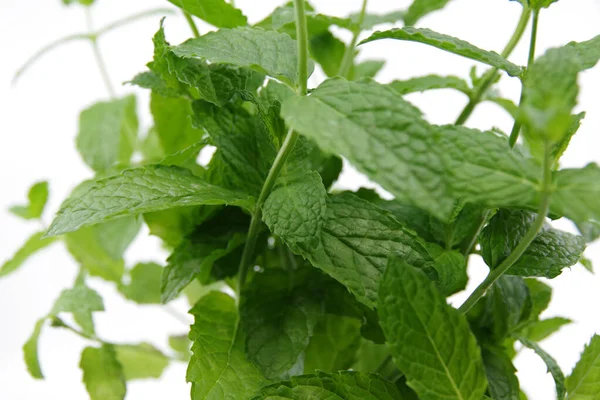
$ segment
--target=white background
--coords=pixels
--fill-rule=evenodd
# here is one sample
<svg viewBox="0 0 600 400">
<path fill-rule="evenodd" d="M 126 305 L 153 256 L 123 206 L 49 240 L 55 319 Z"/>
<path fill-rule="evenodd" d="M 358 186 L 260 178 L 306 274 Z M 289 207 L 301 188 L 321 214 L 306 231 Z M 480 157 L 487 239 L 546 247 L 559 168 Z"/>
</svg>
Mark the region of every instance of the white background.
<svg viewBox="0 0 600 400">
<path fill-rule="evenodd" d="M 37 222 L 24 222 L 4 211 L 10 205 L 23 202 L 31 182 L 42 179 L 50 180 L 51 198 L 44 220 L 47 225 L 60 202 L 76 183 L 92 175 L 74 148 L 78 114 L 82 108 L 108 97 L 87 42 L 73 43 L 46 56 L 23 77 L 15 88 L 10 85 L 11 78 L 22 62 L 44 44 L 64 35 L 85 31 L 85 19 L 81 7 L 63 8 L 58 0 L 1 0 L 0 5 L 0 217 L 0 260 L 8 259 L 28 235 L 41 228 Z M 87 398 L 78 367 L 79 355 L 85 341 L 65 331 L 46 328 L 40 342 L 40 354 L 46 381 L 34 381 L 26 372 L 21 350 L 37 319 L 48 312 L 59 292 L 72 284 L 77 267 L 60 243 L 34 257 L 18 272 L 0 281 L 0 400 L 54 399 L 75 400 Z M 566 316 L 576 321 L 542 344 L 567 373 L 571 370 L 583 346 L 595 332 L 599 331 L 600 279 L 577 265 L 551 282 L 555 296 L 544 316 Z M 485 49 L 500 51 L 513 31 L 520 12 L 519 4 L 505 0 L 454 0 L 446 9 L 424 18 L 418 25 L 463 38 Z M 124 342 L 149 341 L 166 350 L 166 335 L 186 332 L 186 326 L 157 307 L 140 307 L 121 299 L 111 285 L 95 280 L 91 285 L 104 295 L 107 312 L 98 314 L 96 319 L 99 336 L 107 340 Z M 119 94 L 137 92 L 143 132 L 149 125 L 147 93 L 120 84 L 142 71 L 152 55 L 151 39 L 160 18 L 156 16 L 111 33 L 99 41 Z M 383 82 L 431 73 L 450 74 L 466 77 L 473 62 L 420 44 L 394 41 L 381 41 L 364 46 L 361 57 L 385 57 L 389 62 L 378 78 Z M 546 48 L 588 39 L 600 33 L 600 0 L 562 0 L 540 15 L 538 55 Z M 600 162 L 600 67 L 581 75 L 580 109 L 589 112 L 563 160 L 563 165 L 580 167 L 591 161 Z M 127 399 L 188 399 L 184 365 L 174 365 L 157 381 L 130 383 Z M 545 400 L 554 397 L 553 382 L 541 361 L 528 351 L 522 351 L 516 362 L 523 388 L 532 400 Z M 435 123 L 452 123 L 466 102 L 463 95 L 446 91 L 408 96 Z M 162 0 L 98 0 L 93 12 L 96 27 L 142 10 L 170 5 Z M 493 104 L 479 106 L 467 125 L 480 128 L 498 127 L 508 132 L 512 123 L 507 115 Z M 143 231 L 126 256 L 129 265 L 140 260 L 164 261 L 165 255 L 158 247 L 158 241 Z M 252 22 L 258 21 L 283 0 L 236 0 Z M 360 9 L 360 0 L 318 0 L 318 11 L 342 16 Z M 188 27 L 178 14 L 167 18 L 167 37 L 174 44 L 189 37 Z M 370 0 L 369 11 L 382 12 L 406 7 L 410 1 Z M 504 95 L 517 101 L 520 87 L 515 79 L 504 77 L 500 86 Z M 479 260 L 472 259 L 470 291 L 486 275 L 486 269 Z M 365 179 L 353 171 L 343 176 L 343 185 L 354 188 L 365 184 Z M 525 65 L 528 31 L 511 60 Z M 588 247 L 586 255 L 600 265 L 600 246 Z M 180 300 L 171 305 L 182 313 L 186 312 L 186 302 Z M 563 229 L 573 229 L 568 222 L 558 221 Z M 453 304 L 465 299 L 463 294 L 454 297 Z M 312 78 L 311 86 L 319 82 L 317 76 Z M 209 28 L 200 23 L 201 31 Z"/>
</svg>

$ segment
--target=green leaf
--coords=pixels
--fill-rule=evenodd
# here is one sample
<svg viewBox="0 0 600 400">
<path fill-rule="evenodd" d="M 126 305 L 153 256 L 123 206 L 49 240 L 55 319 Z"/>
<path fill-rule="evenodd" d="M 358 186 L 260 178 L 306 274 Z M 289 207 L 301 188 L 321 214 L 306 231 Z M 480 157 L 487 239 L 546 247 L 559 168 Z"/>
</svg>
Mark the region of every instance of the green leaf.
<svg viewBox="0 0 600 400">
<path fill-rule="evenodd" d="M 588 244 L 597 240 L 600 236 L 600 222 L 595 220 L 588 221 L 577 224 L 577 228 Z"/>
<path fill-rule="evenodd" d="M 185 11 L 197 17 L 218 28 L 233 28 L 239 26 L 247 25 L 247 19 L 241 11 L 233 6 L 225 0 L 168 0 L 173 4 L 181 8 Z"/>
<path fill-rule="evenodd" d="M 29 204 L 25 205 L 19 205 L 10 207 L 9 211 L 12 213 L 25 219 L 37 219 L 41 218 L 44 209 L 48 198 L 48 182 L 44 181 L 33 184 L 29 190 L 28 195 Z"/>
<path fill-rule="evenodd" d="M 433 283 L 420 271 L 399 258 L 391 258 L 381 285 L 378 310 L 382 326 L 396 364 L 405 375 L 409 386 L 424 400 L 456 399 L 465 400 L 480 400 L 485 391 L 487 384 L 480 350 L 464 316 L 448 305 Z"/>
<path fill-rule="evenodd" d="M 55 242 L 59 238 L 43 238 L 45 232 L 38 232 L 33 234 L 13 256 L 13 257 L 5 262 L 0 269 L 0 278 L 8 275 L 18 270 L 28 259 L 30 257 L 40 250 L 41 250 Z"/>
<path fill-rule="evenodd" d="M 223 186 L 238 190 L 242 190 L 250 194 L 258 196 L 276 154 L 276 150 L 263 122 L 257 116 L 253 116 L 239 105 L 231 105 L 220 108 L 206 102 L 196 101 L 193 105 L 193 121 L 196 126 L 206 130 L 218 149 L 211 161 L 211 171 Z"/>
<path fill-rule="evenodd" d="M 163 267 L 155 263 L 139 263 L 129 272 L 130 282 L 126 285 L 120 288 L 125 297 L 139 304 L 161 304 L 161 279 L 163 272 Z"/>
<path fill-rule="evenodd" d="M 349 75 L 351 79 L 357 81 L 366 78 L 374 78 L 385 65 L 385 60 L 365 60 L 367 61 L 360 62 L 354 65 L 354 68 L 351 70 Z"/>
<path fill-rule="evenodd" d="M 93 4 L 95 0 L 62 0 L 63 4 L 68 6 L 69 5 L 76 3 L 77 3 L 84 6 L 89 6 Z"/>
<path fill-rule="evenodd" d="M 351 371 L 341 371 L 333 374 L 318 372 L 313 375 L 305 375 L 292 377 L 290 381 L 278 382 L 262 388 L 251 400 L 292 399 L 316 399 L 347 400 L 351 399 L 372 400 L 401 400 L 403 397 L 393 383 L 386 381 L 377 374 L 367 374 Z"/>
<path fill-rule="evenodd" d="M 501 137 L 491 132 L 482 132 L 462 127 L 429 125 L 418 110 L 408 103 L 394 89 L 372 82 L 348 82 L 338 77 L 326 81 L 309 96 L 288 98 L 283 104 L 282 113 L 288 125 L 316 142 L 323 151 L 344 156 L 358 169 L 396 196 L 397 200 L 419 207 L 445 222 L 451 217 L 456 205 L 456 197 L 472 203 L 495 207 L 504 204 L 514 207 L 536 207 L 539 167 L 531 160 L 508 149 L 506 137 Z"/>
<path fill-rule="evenodd" d="M 386 344 L 377 344 L 369 340 L 363 338 L 361 341 L 360 346 L 357 352 L 356 361 L 352 366 L 352 370 L 363 372 L 376 371 L 385 362 L 387 358 L 391 356 L 389 349 Z M 388 367 L 378 372 L 382 375 L 390 374 L 394 372 L 395 366 L 393 362 L 388 362 Z"/>
<path fill-rule="evenodd" d="M 516 370 L 511 360 L 502 349 L 492 348 L 483 348 L 482 355 L 488 380 L 488 389 L 492 399 L 499 400 L 517 400 L 520 396 L 520 388 L 519 381 L 516 375 Z"/>
<path fill-rule="evenodd" d="M 414 0 L 408 9 L 404 16 L 404 22 L 407 26 L 411 26 L 416 24 L 421 18 L 432 12 L 440 9 L 446 6 L 446 4 L 451 0 Z"/>
<path fill-rule="evenodd" d="M 163 80 L 158 72 L 148 71 L 138 73 L 135 77 L 125 83 L 138 86 L 142 88 L 149 89 L 155 93 L 161 96 L 166 97 L 179 97 L 183 94 L 178 90 L 169 86 L 165 80 Z"/>
<path fill-rule="evenodd" d="M 44 324 L 46 320 L 45 316 L 37 321 L 33 332 L 27 341 L 23 346 L 24 360 L 28 371 L 31 376 L 36 379 L 44 379 L 44 376 L 40 366 L 38 352 L 38 341 Z"/>
<path fill-rule="evenodd" d="M 90 347 L 86 347 L 81 354 L 80 367 L 83 372 L 83 381 L 90 396 L 90 400 L 124 400 L 126 393 L 126 385 L 122 367 L 117 359 L 114 346 L 107 344 L 103 344 L 100 348 Z"/>
<path fill-rule="evenodd" d="M 393 29 L 386 31 L 373 33 L 370 37 L 362 41 L 361 44 L 383 39 L 392 39 L 419 42 L 480 62 L 505 71 L 511 76 L 520 76 L 524 69 L 510 62 L 495 52 L 483 50 L 463 40 L 444 34 L 439 33 L 426 28 L 417 28 L 408 26 L 400 29 Z"/>
<path fill-rule="evenodd" d="M 434 89 L 454 89 L 464 93 L 470 95 L 472 91 L 467 82 L 460 78 L 453 76 L 426 75 L 426 76 L 412 78 L 407 80 L 395 80 L 388 85 L 403 95 L 415 92 L 421 92 Z"/>
<path fill-rule="evenodd" d="M 533 8 L 538 10 L 542 8 L 547 8 L 553 3 L 557 2 L 559 0 L 527 0 L 529 4 L 529 6 Z"/>
<path fill-rule="evenodd" d="M 447 296 L 465 289 L 468 279 L 466 268 L 466 261 L 464 256 L 460 253 L 456 251 L 446 250 L 434 244 L 428 244 L 427 247 L 434 260 L 434 267 L 438 274 L 438 287 L 441 293 Z"/>
<path fill-rule="evenodd" d="M 415 265 L 426 269 L 435 276 L 432 259 L 419 238 L 394 219 L 392 215 L 350 194 L 344 194 L 326 199 L 326 210 L 322 221 L 316 220 L 314 210 L 319 210 L 322 204 L 319 198 L 316 203 L 298 204 L 299 210 L 289 210 L 294 213 L 287 218 L 281 212 L 284 208 L 271 207 L 272 204 L 288 204 L 292 200 L 288 195 L 295 196 L 299 194 L 281 189 L 273 192 L 265 205 L 263 218 L 271 230 L 275 230 L 272 221 L 288 221 L 290 227 L 302 227 L 302 231 L 278 229 L 282 239 L 297 253 L 309 259 L 312 264 L 330 275 L 344 285 L 365 305 L 372 308 L 376 304 L 379 282 L 390 254 L 400 254 Z M 314 240 L 306 240 L 306 232 L 315 232 Z M 314 182 L 315 187 L 311 190 L 323 190 Z M 304 216 L 311 216 L 311 220 L 300 220 Z M 272 211 L 276 213 L 277 218 L 271 216 Z M 309 189 L 304 189 L 302 193 L 307 193 Z M 314 200 L 314 196 L 305 199 Z M 297 237 L 295 232 L 301 232 Z"/>
<path fill-rule="evenodd" d="M 329 372 L 335 372 L 348 369 L 352 366 L 357 357 L 357 352 L 361 342 L 361 324 L 358 319 L 327 314 L 321 319 L 315 327 L 312 338 L 305 352 L 304 363 L 304 373 L 313 373 L 317 370 Z"/>
<path fill-rule="evenodd" d="M 553 278 L 559 275 L 563 268 L 569 267 L 577 263 L 585 250 L 585 240 L 581 237 L 551 228 L 546 228 L 541 231 L 523 254 L 507 272 L 512 275 L 545 277 Z M 516 210 L 499 210 L 481 233 L 480 240 L 484 260 L 492 269 L 497 267 L 515 248 L 526 233 L 536 217 L 536 214 L 526 211 Z"/>
<path fill-rule="evenodd" d="M 385 13 L 381 14 L 365 13 L 362 24 L 360 28 L 363 30 L 371 30 L 376 26 L 382 24 L 394 24 L 400 21 L 405 17 L 405 13 L 402 11 L 392 11 Z M 350 14 L 350 18 L 354 24 L 358 24 L 360 18 L 359 13 Z"/>
<path fill-rule="evenodd" d="M 159 378 L 169 363 L 169 358 L 153 346 L 147 343 L 132 345 L 115 345 L 116 357 L 122 368 L 124 378 L 128 381 L 139 379 L 155 378 Z"/>
<path fill-rule="evenodd" d="M 82 284 L 74 286 L 74 288 L 63 290 L 54 305 L 51 311 L 51 314 L 55 315 L 61 312 L 78 313 L 87 313 L 95 311 L 104 311 L 104 305 L 102 299 L 98 293 Z"/>
<path fill-rule="evenodd" d="M 138 233 L 141 225 L 138 219 L 131 217 L 124 217 L 81 229 L 76 232 L 72 232 L 65 235 L 65 242 L 70 253 L 92 276 L 98 276 L 110 281 L 120 283 L 124 270 L 123 254 Z"/>
<path fill-rule="evenodd" d="M 567 378 L 566 385 L 569 400 L 590 400 L 597 399 L 600 392 L 600 375 L 599 371 L 600 361 L 600 336 L 594 335 L 587 346 L 584 349 L 580 359 L 573 370 L 570 376 Z"/>
<path fill-rule="evenodd" d="M 559 330 L 563 326 L 573 322 L 569 319 L 561 317 L 555 317 L 551 318 L 540 320 L 528 325 L 526 329 L 519 334 L 525 337 L 529 340 L 535 342 L 540 342 Z"/>
<path fill-rule="evenodd" d="M 153 93 L 151 96 L 150 107 L 154 122 L 154 129 L 161 147 L 165 155 L 171 155 L 179 151 L 200 141 L 203 135 L 202 131 L 193 127 L 191 121 L 191 105 L 188 100 L 179 98 L 169 98 Z"/>
<path fill-rule="evenodd" d="M 79 120 L 79 132 L 76 140 L 77 148 L 86 164 L 94 170 L 100 172 L 108 169 L 116 164 L 128 165 L 132 154 L 137 144 L 138 126 L 136 111 L 136 98 L 132 95 L 123 98 L 106 102 L 99 102 L 81 112 Z"/>
<path fill-rule="evenodd" d="M 600 221 L 600 204 L 597 200 L 600 195 L 600 167 L 595 164 L 589 164 L 585 167 L 580 169 L 564 169 L 555 173 L 555 181 L 556 189 L 551 198 L 551 211 L 558 215 L 562 215 L 577 223 L 582 223 L 591 220 Z"/>
<path fill-rule="evenodd" d="M 188 335 L 171 335 L 168 340 L 170 348 L 176 352 L 179 360 L 185 362 L 189 362 L 191 354 L 190 347 L 191 344 L 187 336 Z"/>
<path fill-rule="evenodd" d="M 177 56 L 185 58 L 197 58 L 204 59 L 212 63 L 219 63 L 230 64 L 241 67 L 247 67 L 274 77 L 295 88 L 298 80 L 296 43 L 289 35 L 271 31 L 267 31 L 257 28 L 238 28 L 234 29 L 222 29 L 218 31 L 209 33 L 199 38 L 189 40 L 182 44 L 171 49 Z"/>
<path fill-rule="evenodd" d="M 320 64 L 322 69 L 328 77 L 332 77 L 338 75 L 339 69 L 345 53 L 346 47 L 345 43 L 336 37 L 330 32 L 327 30 L 320 34 L 311 36 L 309 43 L 309 49 L 311 57 Z"/>
<path fill-rule="evenodd" d="M 524 338 L 518 337 L 519 341 L 525 346 L 533 350 L 543 360 L 552 376 L 555 382 L 557 395 L 557 400 L 564 400 L 566 392 L 565 383 L 565 378 L 563 373 L 558 365 L 555 360 L 538 345 Z"/>
<path fill-rule="evenodd" d="M 257 367 L 252 364 L 246 357 L 244 349 L 244 335 L 239 326 L 239 318 L 234 299 L 221 292 L 213 292 L 201 298 L 190 312 L 196 317 L 189 336 L 193 343 L 192 348 L 193 354 L 187 370 L 187 381 L 192 383 L 191 396 L 193 400 L 221 400 L 226 396 L 243 399 L 252 395 L 266 382 Z"/>
<path fill-rule="evenodd" d="M 94 182 L 87 192 L 75 197 L 70 197 L 65 201 L 51 225 L 46 235 L 51 236 L 74 231 L 82 227 L 125 216 L 158 211 L 176 207 L 199 205 L 216 205 L 225 204 L 241 206 L 250 209 L 253 203 L 252 199 L 242 194 L 210 184 L 194 176 L 187 169 L 156 165 L 127 170 L 120 175 L 98 180 Z"/>
<path fill-rule="evenodd" d="M 249 359 L 254 362 L 268 379 L 275 379 L 285 375 L 296 363 L 308 346 L 318 320 L 322 316 L 323 308 L 318 299 L 301 289 L 295 290 L 288 289 L 288 272 L 273 270 L 255 276 L 252 281 L 242 292 L 240 307 L 241 324 L 246 334 L 246 353 Z"/>
<path fill-rule="evenodd" d="M 581 42 L 572 42 L 568 43 L 565 47 L 569 47 L 574 48 L 576 52 L 579 65 L 581 71 L 586 70 L 592 68 L 597 64 L 600 59 L 600 35 L 599 35 L 587 41 Z"/>
<path fill-rule="evenodd" d="M 552 294 L 552 288 L 549 286 L 536 279 L 524 279 L 530 293 L 531 301 L 532 305 L 531 316 L 532 319 L 537 319 L 543 311 L 547 309 L 551 300 Z"/>
<path fill-rule="evenodd" d="M 162 211 L 147 213 L 143 215 L 144 221 L 148 226 L 151 235 L 154 235 L 162 239 L 169 248 L 174 249 L 182 243 L 186 236 L 193 232 L 195 227 L 204 221 L 209 216 L 214 207 L 212 206 L 192 206 L 190 207 L 183 207 L 168 209 Z"/>
</svg>

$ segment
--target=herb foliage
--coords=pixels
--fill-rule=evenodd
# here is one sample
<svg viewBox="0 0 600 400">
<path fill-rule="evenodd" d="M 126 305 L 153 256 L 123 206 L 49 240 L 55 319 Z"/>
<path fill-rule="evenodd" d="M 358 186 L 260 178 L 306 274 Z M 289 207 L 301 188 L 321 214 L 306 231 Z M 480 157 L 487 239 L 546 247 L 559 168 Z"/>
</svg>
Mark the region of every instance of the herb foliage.
<svg viewBox="0 0 600 400">
<path fill-rule="evenodd" d="M 550 300 L 552 290 L 536 277 L 557 278 L 563 270 L 580 262 L 591 269 L 583 254 L 587 244 L 597 238 L 600 218 L 600 169 L 595 163 L 579 169 L 560 169 L 559 160 L 585 116 L 575 113 L 579 73 L 596 65 L 600 58 L 600 36 L 549 50 L 534 58 L 539 15 L 555 0 L 520 0 L 523 9 L 514 34 L 502 53 L 486 50 L 458 38 L 414 26 L 423 16 L 443 8 L 449 0 L 414 0 L 408 9 L 382 14 L 369 14 L 365 0 L 361 11 L 342 18 L 320 14 L 304 0 L 290 1 L 253 26 L 231 0 L 168 0 L 187 18 L 193 37 L 177 46 L 167 42 L 162 20 L 153 39 L 155 54 L 145 70 L 127 82 L 150 90 L 154 126 L 140 139 L 135 95 L 115 98 L 108 76 L 104 74 L 111 97 L 81 111 L 76 146 L 95 176 L 79 185 L 63 203 L 47 230 L 33 234 L 0 269 L 2 279 L 19 269 L 33 254 L 62 239 L 81 268 L 73 287 L 62 292 L 23 346 L 26 365 L 33 378 L 44 379 L 37 343 L 47 324 L 76 333 L 91 343 L 80 355 L 84 383 L 91 399 L 125 399 L 130 380 L 159 377 L 170 362 L 186 362 L 192 400 L 236 399 L 511 400 L 523 398 L 513 364 L 517 343 L 538 353 L 555 380 L 557 399 L 600 400 L 600 340 L 595 335 L 568 379 L 538 343 L 571 321 L 563 317 L 540 318 Z M 172 356 L 146 343 L 111 343 L 96 336 L 93 314 L 105 311 L 101 296 L 85 284 L 92 276 L 113 282 L 125 298 L 140 304 L 162 304 L 186 294 L 195 321 L 188 334 L 170 337 Z M 358 62 L 355 57 L 362 47 L 383 39 L 419 42 L 488 65 L 491 69 L 470 83 L 454 76 L 429 75 L 383 84 L 373 79 L 384 63 L 377 60 Z M 454 89 L 468 96 L 469 102 L 454 124 L 434 126 L 403 95 L 433 89 Z M 165 262 L 126 266 L 122 256 L 144 223 L 172 253 Z M 462 126 L 482 101 L 496 101 L 515 118 L 510 136 Z M 346 192 L 332 188 L 342 169 L 342 157 L 395 197 L 387 201 L 368 189 Z M 458 309 L 448 305 L 447 297 L 466 288 L 468 257 L 480 255 L 491 271 Z M 139 18 L 173 11 L 152 10 L 123 19 L 97 31 L 62 38 L 40 51 L 18 72 L 18 76 L 43 53 L 70 40 L 88 40 L 103 66 L 96 42 L 103 34 Z M 23 219 L 40 219 L 48 197 L 48 182 L 33 184 L 26 204 L 12 207 L 9 211 Z M 519 105 L 498 96 L 492 87 L 505 74 L 523 83 Z M 531 19 L 533 25 L 527 66 L 516 65 L 508 59 Z M 553 229 L 547 218 L 566 217 L 578 225 L 582 236 Z M 308 88 L 308 79 L 317 64 L 329 78 L 316 87 Z M 386 22 L 399 26 L 404 26 L 374 33 L 359 43 L 360 34 Z M 206 166 L 196 163 L 199 152 L 210 145 L 217 149 Z M 335 37 L 333 27 L 349 30 L 353 37 L 348 44 Z M 194 17 L 218 28 L 201 36 Z M 88 8 L 94 1 L 62 1 Z M 71 314 L 74 325 L 63 320 L 63 314 Z"/>
</svg>

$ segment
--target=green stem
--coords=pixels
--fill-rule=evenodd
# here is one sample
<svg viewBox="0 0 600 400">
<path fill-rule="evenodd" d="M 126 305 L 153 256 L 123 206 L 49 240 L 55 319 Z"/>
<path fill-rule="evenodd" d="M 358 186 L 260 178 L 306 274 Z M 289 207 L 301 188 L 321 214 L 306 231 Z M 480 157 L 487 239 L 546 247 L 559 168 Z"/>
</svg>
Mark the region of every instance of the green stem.
<svg viewBox="0 0 600 400">
<path fill-rule="evenodd" d="M 52 319 L 52 325 L 56 327 L 60 327 L 68 330 L 76 334 L 85 339 L 91 340 L 100 343 L 106 343 L 94 335 L 90 335 L 85 333 L 84 332 L 74 328 L 71 326 L 67 324 L 61 319 L 59 317 L 53 316 Z"/>
<path fill-rule="evenodd" d="M 350 45 L 346 48 L 338 73 L 339 76 L 346 77 L 350 71 L 354 61 L 356 45 L 360 34 L 362 25 L 365 17 L 367 5 L 367 0 L 363 0 L 362 7 L 359 16 L 357 26 L 354 30 Z"/>
<path fill-rule="evenodd" d="M 392 360 L 392 355 L 388 355 L 381 363 L 378 367 L 374 372 L 374 373 L 379 374 L 381 374 L 383 371 L 388 365 Z"/>
<path fill-rule="evenodd" d="M 90 41 L 96 62 L 106 88 L 108 92 L 110 97 L 114 99 L 116 97 L 116 93 L 113 86 L 107 71 L 106 65 L 103 58 L 98 45 L 97 40 L 97 36 L 93 32 L 93 24 L 90 9 L 89 7 L 85 9 L 86 17 L 86 22 L 87 26 L 90 36 Z"/>
<path fill-rule="evenodd" d="M 544 225 L 550 204 L 552 177 L 552 161 L 550 153 L 550 146 L 547 141 L 545 144 L 545 151 L 541 192 L 541 198 L 537 216 L 525 235 L 516 247 L 500 265 L 491 271 L 485 279 L 459 308 L 462 313 L 467 313 L 485 294 L 490 287 L 519 259 L 536 237 Z"/>
<path fill-rule="evenodd" d="M 188 12 L 184 11 L 184 16 L 189 26 L 192 31 L 195 38 L 199 38 L 200 36 L 200 34 L 195 22 L 192 17 Z"/>
<path fill-rule="evenodd" d="M 270 194 L 275 184 L 277 178 L 287 159 L 293 150 L 298 138 L 298 133 L 290 129 L 287 134 L 270 170 L 264 183 L 258 198 L 253 212 L 247 237 L 239 267 L 239 272 L 237 292 L 237 300 L 239 304 L 241 292 L 246 280 L 249 268 L 255 249 L 262 218 L 262 206 Z M 305 13 L 305 0 L 294 0 L 298 48 L 298 66 L 299 74 L 298 93 L 301 95 L 307 95 L 308 67 L 308 37 Z"/>
<path fill-rule="evenodd" d="M 535 59 L 535 53 L 537 38 L 537 34 L 539 18 L 539 10 L 533 10 L 533 17 L 529 51 L 527 69 L 529 71 Z M 515 146 L 519 136 L 521 128 L 521 124 L 519 121 L 515 121 L 512 128 L 509 139 L 509 145 L 512 149 Z M 522 87 L 520 96 L 519 107 L 520 107 L 524 100 L 524 91 Z"/>
<path fill-rule="evenodd" d="M 481 84 L 476 89 L 469 101 L 455 122 L 456 125 L 463 125 L 471 115 L 475 108 L 481 101 L 483 96 L 498 77 L 498 69 L 494 68 L 486 73 L 485 77 Z M 531 8 L 524 6 L 519 20 L 514 32 L 509 41 L 501 53 L 502 57 L 507 58 L 510 56 L 521 39 L 526 28 L 531 14 Z"/>
<path fill-rule="evenodd" d="M 491 210 L 486 210 L 482 216 L 481 219 L 480 223 L 477 227 L 468 244 L 465 248 L 463 254 L 466 260 L 472 251 L 475 246 L 477 239 L 479 235 L 483 229 L 488 218 L 491 212 Z"/>
</svg>

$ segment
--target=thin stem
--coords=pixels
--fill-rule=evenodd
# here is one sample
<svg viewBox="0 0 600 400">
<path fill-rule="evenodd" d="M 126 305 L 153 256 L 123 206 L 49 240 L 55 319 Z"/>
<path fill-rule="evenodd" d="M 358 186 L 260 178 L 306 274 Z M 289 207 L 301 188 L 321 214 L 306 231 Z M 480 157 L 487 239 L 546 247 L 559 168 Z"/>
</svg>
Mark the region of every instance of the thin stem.
<svg viewBox="0 0 600 400">
<path fill-rule="evenodd" d="M 471 253 L 477 241 L 477 239 L 479 235 L 483 229 L 488 218 L 491 212 L 491 210 L 486 210 L 482 216 L 481 219 L 480 223 L 477 227 L 470 241 L 467 246 L 464 250 L 463 254 L 465 258 L 466 259 Z"/>
<path fill-rule="evenodd" d="M 363 0 L 362 7 L 359 16 L 357 26 L 354 30 L 352 39 L 348 47 L 346 48 L 338 73 L 339 76 L 346 77 L 350 71 L 354 61 L 355 54 L 355 49 L 361 30 L 362 25 L 365 17 L 367 5 L 367 0 Z"/>
<path fill-rule="evenodd" d="M 183 12 L 185 18 L 189 25 L 195 38 L 199 38 L 200 37 L 200 33 L 191 15 L 186 11 Z"/>
<path fill-rule="evenodd" d="M 96 32 L 95 35 L 97 37 L 104 35 L 104 34 L 138 20 L 151 16 L 159 14 L 163 15 L 174 14 L 173 10 L 166 8 L 157 8 L 144 11 L 125 17 L 107 25 Z"/>
<path fill-rule="evenodd" d="M 85 339 L 91 340 L 100 343 L 106 343 L 94 335 L 90 335 L 71 326 L 65 323 L 63 320 L 56 316 L 55 316 L 53 317 L 52 318 L 52 325 L 56 327 L 61 327 L 66 329 L 76 334 Z"/>
<path fill-rule="evenodd" d="M 85 11 L 87 27 L 90 34 L 90 41 L 96 62 L 103 80 L 106 88 L 111 98 L 116 98 L 116 93 L 112 84 L 103 58 L 97 43 L 97 37 L 93 33 L 93 26 L 91 14 L 90 9 L 86 7 Z"/>
<path fill-rule="evenodd" d="M 479 85 L 467 104 L 455 122 L 456 125 L 463 125 L 471 115 L 477 105 L 480 103 L 483 96 L 498 77 L 498 68 L 494 68 L 487 72 L 485 78 L 480 85 Z M 509 41 L 501 53 L 502 57 L 507 58 L 510 56 L 521 39 L 526 28 L 531 14 L 531 8 L 524 6 L 519 20 L 514 32 Z"/>
<path fill-rule="evenodd" d="M 459 308 L 462 313 L 466 313 L 484 296 L 487 291 L 521 256 L 533 241 L 543 227 L 549 210 L 550 202 L 552 179 L 552 159 L 550 153 L 550 146 L 547 141 L 545 144 L 545 151 L 540 205 L 537 216 L 533 223 L 519 243 L 504 261 L 499 266 L 492 270 L 486 278 Z"/>
<path fill-rule="evenodd" d="M 537 34 L 539 18 L 539 10 L 534 10 L 533 13 L 532 28 L 531 32 L 530 45 L 528 58 L 527 69 L 529 71 L 535 59 L 535 53 L 537 38 Z M 509 145 L 512 149 L 515 146 L 519 136 L 521 128 L 521 124 L 519 121 L 515 121 L 512 128 L 509 139 Z M 522 87 L 520 96 L 519 107 L 520 107 L 524 100 L 524 91 Z"/>
<path fill-rule="evenodd" d="M 384 370 L 389 364 L 392 360 L 392 355 L 388 355 L 381 363 L 378 367 L 378 368 L 373 372 L 377 374 L 381 374 Z"/>
<path fill-rule="evenodd" d="M 305 12 L 305 0 L 294 0 L 296 23 L 297 44 L 298 54 L 299 85 L 298 92 L 302 96 L 307 94 L 308 74 L 308 33 Z"/>
</svg>

